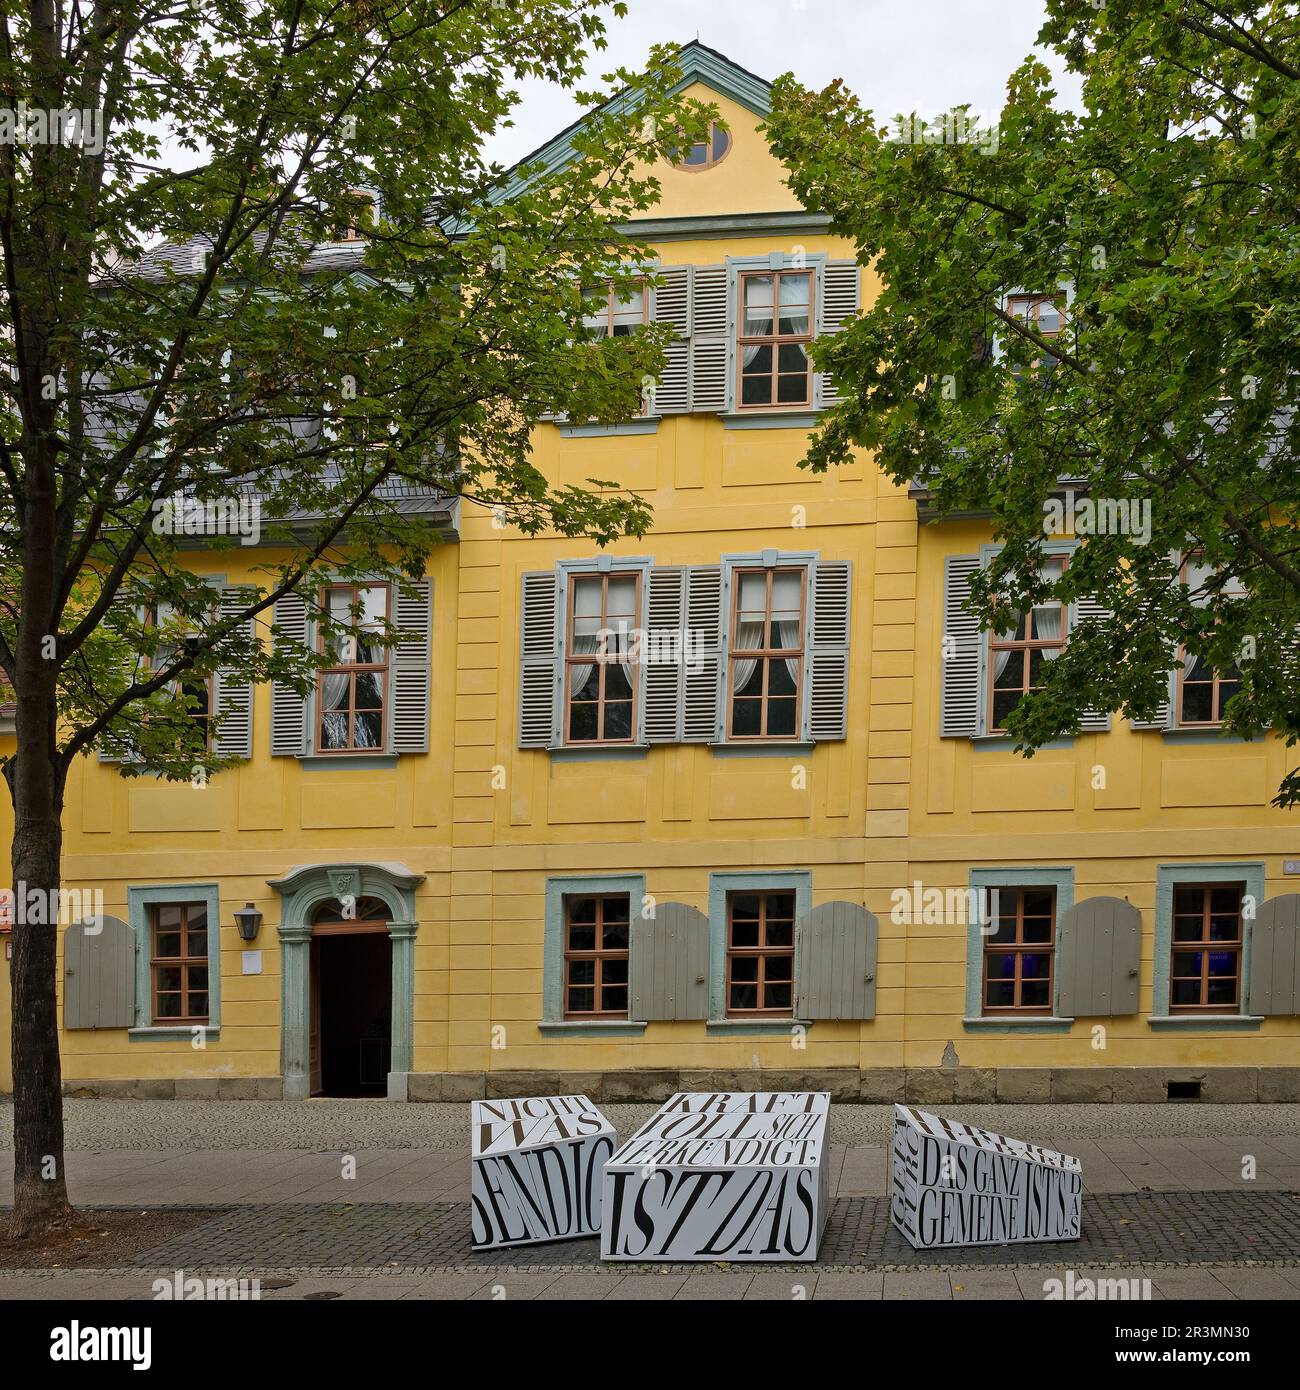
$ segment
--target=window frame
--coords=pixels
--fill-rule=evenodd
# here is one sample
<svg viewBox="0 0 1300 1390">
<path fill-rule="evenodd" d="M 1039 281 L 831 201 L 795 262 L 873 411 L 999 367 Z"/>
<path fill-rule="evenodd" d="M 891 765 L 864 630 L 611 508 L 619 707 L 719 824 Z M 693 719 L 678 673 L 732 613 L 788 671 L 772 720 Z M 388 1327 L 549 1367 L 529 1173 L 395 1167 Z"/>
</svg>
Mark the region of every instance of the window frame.
<svg viewBox="0 0 1300 1390">
<path fill-rule="evenodd" d="M 390 706 L 392 695 L 392 647 L 380 647 L 384 660 L 380 663 L 346 663 L 330 666 L 318 665 L 314 690 L 314 706 L 312 724 L 312 746 L 319 757 L 377 756 L 387 753 L 391 725 Z M 373 747 L 355 747 L 356 707 L 356 675 L 379 671 L 382 677 L 379 740 Z M 326 713 L 339 713 L 325 710 L 323 694 L 324 676 L 343 673 L 349 676 L 348 730 L 349 742 L 348 747 L 325 747 L 323 735 L 323 723 Z M 390 623 L 392 608 L 392 585 L 385 582 L 331 581 L 321 586 L 318 596 L 319 612 L 328 612 L 329 595 L 335 590 L 350 590 L 354 596 L 352 607 L 356 607 L 356 595 L 367 589 L 383 590 L 384 595 L 383 622 Z M 325 634 L 318 622 L 315 643 L 318 656 L 325 657 Z"/>
<path fill-rule="evenodd" d="M 170 1027 L 191 1028 L 208 1026 L 211 1015 L 211 966 L 207 919 L 208 905 L 202 898 L 183 901 L 155 902 L 148 906 L 149 940 L 149 975 L 150 979 L 149 1016 L 153 1027 Z M 158 954 L 158 936 L 163 930 L 158 919 L 160 910 L 177 907 L 181 915 L 180 925 L 173 929 L 181 938 L 182 951 L 180 955 L 164 957 Z M 179 994 L 184 1008 L 188 1010 L 191 995 L 202 992 L 208 999 L 208 1009 L 202 1014 L 184 1013 L 164 1016 L 159 1013 L 158 1001 L 160 994 Z M 188 945 L 190 934 L 189 911 L 197 906 L 204 910 L 204 951 L 202 957 L 188 955 Z M 180 968 L 181 984 L 179 990 L 159 991 L 158 980 L 160 968 Z M 200 992 L 189 986 L 189 971 L 196 966 L 201 966 L 207 973 L 207 982 Z"/>
<path fill-rule="evenodd" d="M 194 882 L 129 885 L 127 889 L 127 913 L 135 943 L 135 988 L 134 1023 L 128 1031 L 128 1041 L 174 1041 L 189 1046 L 198 1034 L 210 1040 L 221 1037 L 221 900 L 219 883 L 198 881 Z M 209 979 L 208 1019 L 206 1023 L 153 1023 L 151 907 L 157 904 L 203 902 L 207 905 Z"/>
<path fill-rule="evenodd" d="M 1003 312 L 1013 318 L 1019 317 L 1012 306 L 1018 303 L 1027 303 L 1034 312 L 1023 316 L 1025 321 L 1040 338 L 1050 342 L 1065 336 L 1069 322 L 1070 295 L 1066 295 L 1066 302 L 1062 304 L 1059 296 L 1060 292 L 1054 293 L 1019 291 L 1011 291 L 1003 297 Z M 1046 333 L 1041 330 L 1039 310 L 1043 304 L 1049 304 L 1060 316 L 1060 326 L 1055 332 Z M 1029 374 L 1037 374 L 1042 365 L 1042 358 L 1034 358 L 1025 369 Z"/>
<path fill-rule="evenodd" d="M 618 299 L 616 283 L 612 279 L 606 281 L 604 285 L 605 293 L 604 330 L 596 340 L 618 336 L 614 332 L 614 316 Z M 643 275 L 636 279 L 636 287 L 641 296 L 641 328 L 647 327 L 650 322 L 650 288 L 647 276 Z M 594 335 L 596 331 L 595 325 L 586 325 L 585 318 L 594 316 L 584 315 L 584 327 Z M 597 294 L 597 290 L 594 286 L 590 292 L 584 291 L 584 296 Z"/>
<path fill-rule="evenodd" d="M 762 888 L 733 887 L 726 890 L 724 902 L 724 970 L 723 989 L 724 1017 L 729 1020 L 793 1019 L 795 1015 L 797 985 L 795 976 L 796 964 L 797 928 L 800 916 L 798 895 L 792 886 L 773 886 Z M 759 899 L 758 940 L 754 947 L 737 947 L 733 944 L 734 906 L 736 899 L 744 895 Z M 740 984 L 755 984 L 759 1006 L 753 1009 L 733 1008 L 731 994 L 733 982 L 732 967 L 736 957 L 757 960 L 757 981 L 741 981 Z M 768 919 L 767 902 L 776 895 L 787 896 L 791 899 L 790 946 L 770 946 L 766 941 Z M 768 983 L 789 986 L 790 1004 L 783 1007 L 762 1007 Z M 770 958 L 790 959 L 789 978 L 768 982 L 765 977 L 765 963 Z"/>
<path fill-rule="evenodd" d="M 579 892 L 563 892 L 561 899 L 562 922 L 561 1017 L 564 1022 L 610 1022 L 631 1021 L 631 953 L 632 903 L 631 894 L 625 891 L 605 892 Z M 608 961 L 625 961 L 627 966 L 625 981 L 615 981 L 611 987 L 623 987 L 627 995 L 627 1005 L 621 1012 L 601 1009 L 604 965 Z M 605 904 L 614 899 L 622 900 L 626 906 L 627 945 L 622 948 L 608 949 L 603 946 Z M 569 939 L 574 925 L 593 927 L 597 945 L 590 951 L 574 950 Z M 593 980 L 590 985 L 572 985 L 569 979 L 569 965 L 574 960 L 594 962 Z M 589 899 L 596 903 L 596 914 L 593 924 L 575 924 L 571 917 L 571 907 L 574 902 Z M 588 988 L 592 990 L 594 1007 L 590 1010 L 574 1010 L 570 1003 L 570 991 L 574 988 Z"/>
<path fill-rule="evenodd" d="M 1211 679 L 1187 682 L 1185 676 L 1186 646 L 1180 642 L 1176 649 L 1171 727 L 1176 730 L 1206 730 L 1222 728 L 1223 720 L 1221 686 L 1226 683 L 1240 685 L 1240 671 L 1235 682 L 1225 678 L 1217 668 L 1211 668 Z M 1187 684 L 1198 686 L 1209 685 L 1211 693 L 1211 711 L 1218 717 L 1208 720 L 1187 720 L 1183 711 L 1184 689 Z M 1182 553 L 1179 560 L 1179 581 L 1186 588 L 1188 567 L 1204 555 L 1200 548 Z M 1245 590 L 1233 576 L 1221 591 L 1230 595 L 1245 595 Z"/>
<path fill-rule="evenodd" d="M 734 133 L 730 128 L 722 129 L 723 123 L 715 118 L 710 120 L 706 137 L 703 142 L 694 142 L 689 148 L 694 148 L 695 144 L 703 143 L 708 153 L 706 161 L 699 164 L 686 164 L 683 159 L 669 159 L 670 166 L 676 170 L 693 174 L 703 172 L 716 167 L 727 158 L 734 146 Z M 727 142 L 726 147 L 720 155 L 714 156 L 714 139 L 719 130 L 725 137 Z"/>
<path fill-rule="evenodd" d="M 1238 880 L 1179 881 L 1173 884 L 1170 906 L 1170 937 L 1168 951 L 1168 979 L 1169 993 L 1166 1007 L 1170 1017 L 1193 1018 L 1221 1015 L 1238 1016 L 1244 1012 L 1246 925 L 1242 905 L 1249 890 L 1245 878 Z M 1212 916 L 1225 914 L 1212 912 L 1212 892 L 1226 888 L 1238 890 L 1236 912 L 1237 936 L 1232 942 L 1213 940 L 1209 935 Z M 1232 977 L 1235 984 L 1234 997 L 1230 1004 L 1208 1002 L 1209 982 L 1213 978 L 1209 971 L 1209 955 L 1215 950 L 1234 956 L 1236 968 Z M 1179 891 L 1196 890 L 1202 894 L 1201 919 L 1201 936 L 1193 941 L 1179 940 L 1176 933 L 1179 917 L 1192 915 L 1177 913 L 1177 899 Z M 1175 958 L 1179 952 L 1196 952 L 1202 956 L 1200 976 L 1175 976 Z M 1199 1002 L 1195 1004 L 1180 1004 L 1173 1002 L 1175 980 L 1199 979 Z"/>
<path fill-rule="evenodd" d="M 731 566 L 724 694 L 725 703 L 724 734 L 725 742 L 742 744 L 798 742 L 803 736 L 803 723 L 808 661 L 808 605 L 811 562 L 786 563 L 779 561 L 771 566 L 761 563 L 738 564 Z M 766 578 L 764 631 L 770 633 L 774 579 L 778 573 L 797 573 L 800 577 L 799 648 L 736 649 L 740 610 L 741 580 L 746 574 L 763 574 Z M 737 734 L 733 733 L 736 661 L 755 658 L 763 663 L 763 694 L 759 697 L 761 711 L 760 726 L 764 731 L 757 734 Z M 790 660 L 792 656 L 798 660 L 798 674 L 796 680 L 794 729 L 788 733 L 769 733 L 765 731 L 768 717 L 768 684 L 771 660 Z"/>
<path fill-rule="evenodd" d="M 739 268 L 736 275 L 735 326 L 734 408 L 737 413 L 806 412 L 815 408 L 816 373 L 809 348 L 817 336 L 822 278 L 821 263 L 810 261 L 803 269 L 790 266 Z M 802 276 L 808 279 L 808 327 L 806 333 L 799 335 L 780 335 L 780 285 L 785 276 Z M 745 334 L 745 287 L 749 279 L 769 276 L 772 280 L 772 332 L 765 335 Z M 744 399 L 744 349 L 750 346 L 769 346 L 772 350 L 772 367 L 766 378 L 771 382 L 772 396 L 770 401 L 746 403 Z M 779 401 L 779 378 L 793 374 L 779 372 L 779 354 L 781 345 L 800 345 L 805 349 L 807 387 L 804 399 L 798 402 Z"/>
<path fill-rule="evenodd" d="M 1032 652 L 1054 649 L 1063 654 L 1068 643 L 1071 625 L 1071 604 L 1060 601 L 1061 619 L 1061 635 L 1059 639 L 1050 640 L 1034 638 L 999 640 L 996 630 L 990 629 L 987 634 L 987 668 L 984 686 L 984 730 L 988 735 L 1006 737 L 1006 730 L 996 722 L 995 699 L 997 693 L 995 653 L 999 651 L 1022 651 L 1025 657 L 1022 674 L 1024 683 L 1021 688 L 1020 699 L 1032 691 L 1044 688 L 1028 685 L 1032 672 Z M 1067 551 L 1046 552 L 1044 568 L 1060 562 L 1062 577 L 1068 568 L 1071 557 Z M 1035 604 L 1017 614 L 1017 623 L 1023 617 L 1027 633 L 1034 621 Z M 1002 687 L 1001 694 L 1014 687 Z"/>
<path fill-rule="evenodd" d="M 1009 942 L 993 942 L 993 932 L 983 932 L 980 968 L 980 1016 L 986 1018 L 1054 1017 L 1056 980 L 1055 957 L 1060 916 L 1059 894 L 1055 884 L 1019 884 L 998 885 L 994 890 L 999 894 L 999 909 L 1003 893 L 1017 894 L 1013 939 Z M 1026 942 L 1024 938 L 1024 902 L 1026 892 L 1044 892 L 1051 896 L 1051 934 L 1046 942 Z M 1042 1005 L 1025 1005 L 1019 1002 L 1023 982 L 1021 957 L 1028 954 L 1043 955 L 1047 960 L 1047 1002 Z M 1017 957 L 1013 978 L 1013 1003 L 1009 1005 L 989 1005 L 988 1000 L 989 984 L 999 982 L 991 979 L 988 969 L 992 960 L 1008 955 Z"/>
<path fill-rule="evenodd" d="M 578 587 L 583 581 L 602 580 L 599 633 L 608 630 L 607 616 L 609 581 L 615 579 L 633 579 L 634 586 L 632 629 L 640 625 L 644 592 L 642 567 L 623 569 L 569 571 L 566 578 L 561 680 L 561 746 L 567 748 L 623 747 L 637 744 L 640 712 L 639 678 L 641 663 L 633 660 L 630 654 L 612 659 L 605 653 L 603 639 L 596 653 L 575 654 L 572 649 Z M 595 664 L 600 672 L 598 697 L 596 701 L 598 729 L 602 736 L 596 739 L 573 739 L 571 730 L 572 710 L 571 667 L 584 664 Z M 605 667 L 614 664 L 626 665 L 631 693 L 629 733 L 625 738 L 611 739 L 603 737 L 605 718 Z"/>
<path fill-rule="evenodd" d="M 201 682 L 186 678 L 185 674 L 175 677 L 167 687 L 181 694 L 191 693 L 185 688 L 202 684 L 206 691 L 206 713 L 190 712 L 190 718 L 204 727 L 204 751 L 213 751 L 213 726 L 216 715 L 215 705 L 216 691 L 215 670 L 201 678 Z M 157 604 L 144 606 L 143 617 L 146 628 L 157 627 L 161 624 Z M 159 659 L 156 652 L 150 662 L 151 670 L 158 672 L 169 658 Z M 180 639 L 182 644 L 198 639 L 187 636 Z M 194 674 L 191 667 L 190 676 Z"/>
</svg>

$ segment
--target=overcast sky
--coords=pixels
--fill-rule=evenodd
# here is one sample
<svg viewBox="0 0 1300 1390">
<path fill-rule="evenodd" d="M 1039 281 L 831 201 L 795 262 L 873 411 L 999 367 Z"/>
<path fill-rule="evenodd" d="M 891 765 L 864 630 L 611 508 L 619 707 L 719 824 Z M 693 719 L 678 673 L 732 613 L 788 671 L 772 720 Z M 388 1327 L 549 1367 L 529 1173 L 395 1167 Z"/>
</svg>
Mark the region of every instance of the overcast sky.
<svg viewBox="0 0 1300 1390">
<path fill-rule="evenodd" d="M 629 0 L 629 16 L 607 19 L 609 46 L 587 69 L 594 76 L 623 64 L 635 70 L 643 65 L 652 43 L 702 41 L 768 81 L 789 69 L 807 86 L 820 87 L 839 76 L 877 116 L 887 117 L 899 111 L 928 114 L 968 101 L 981 116 L 1000 111 L 1007 77 L 1031 50 L 1045 13 L 1044 0 Z M 533 151 L 576 118 L 580 110 L 564 91 L 538 83 L 524 86 L 514 128 L 502 131 L 490 146 L 492 155 L 508 164 Z M 1066 75 L 1057 88 L 1072 104 L 1077 98 L 1077 81 Z M 1054 56 L 1041 55 L 1054 73 L 1063 74 Z"/>
</svg>

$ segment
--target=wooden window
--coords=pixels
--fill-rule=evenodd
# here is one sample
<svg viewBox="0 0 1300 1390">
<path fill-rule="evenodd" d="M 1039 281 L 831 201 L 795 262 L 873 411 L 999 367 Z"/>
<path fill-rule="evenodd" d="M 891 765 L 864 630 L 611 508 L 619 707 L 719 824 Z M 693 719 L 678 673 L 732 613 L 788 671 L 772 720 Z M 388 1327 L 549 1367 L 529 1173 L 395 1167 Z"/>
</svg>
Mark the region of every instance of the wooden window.
<svg viewBox="0 0 1300 1390">
<path fill-rule="evenodd" d="M 756 1015 L 792 1016 L 793 1004 L 794 933 L 795 893 L 787 892 L 733 892 L 727 896 L 727 1016 L 746 1017 Z"/>
<path fill-rule="evenodd" d="M 629 984 L 630 900 L 627 894 L 606 895 L 571 895 L 564 898 L 564 1013 L 566 1018 L 627 1018 L 629 1013 Z"/>
<path fill-rule="evenodd" d="M 640 577 L 635 574 L 599 574 L 570 576 L 565 665 L 567 743 L 631 743 L 635 732 L 635 682 L 630 649 L 640 607 Z"/>
<path fill-rule="evenodd" d="M 806 571 L 802 568 L 736 570 L 733 575 L 734 600 L 729 655 L 729 739 L 791 739 L 799 736 L 799 712 L 803 673 Z"/>
<path fill-rule="evenodd" d="M 1067 318 L 1051 296 L 1020 294 L 1008 296 L 1006 303 L 1006 311 L 1008 315 L 1022 322 L 1040 338 L 1050 341 L 1062 335 Z M 1048 372 L 1056 365 L 1057 359 L 1050 355 L 1030 361 L 1029 368 L 1030 373 Z M 1018 377 L 1020 372 L 1018 368 L 1015 373 Z"/>
<path fill-rule="evenodd" d="M 207 1024 L 209 1015 L 208 973 L 209 969 L 207 905 L 202 902 L 156 904 L 151 909 L 151 939 L 152 1017 L 155 1025 Z"/>
<path fill-rule="evenodd" d="M 991 633 L 989 642 L 988 729 L 990 733 L 1003 731 L 1006 719 L 1028 693 L 1044 687 L 1047 663 L 1059 656 L 1067 641 L 1068 608 L 1057 600 L 1051 600 L 1016 615 L 1004 630 Z M 1044 576 L 1050 583 L 1058 580 L 1065 569 L 1066 557 L 1050 557 L 1044 565 Z"/>
<path fill-rule="evenodd" d="M 1240 1011 L 1240 985 L 1243 938 L 1242 905 L 1246 890 L 1244 882 L 1206 885 L 1180 884 L 1174 886 L 1169 1008 L 1171 1013 L 1236 1013 Z"/>
<path fill-rule="evenodd" d="M 991 912 L 984 939 L 983 1010 L 985 1014 L 1051 1015 L 1053 1001 L 1052 990 L 1056 903 L 1055 888 L 1003 887 L 993 891 Z"/>
<path fill-rule="evenodd" d="M 389 648 L 378 644 L 372 635 L 380 633 L 388 612 L 389 586 L 339 584 L 326 587 L 321 596 L 322 608 L 334 622 L 352 625 L 357 631 L 328 637 L 322 632 L 319 647 L 323 660 L 317 687 L 317 751 L 324 753 L 343 752 L 372 753 L 385 749 L 388 658 Z"/>
<path fill-rule="evenodd" d="M 202 729 L 205 748 L 211 748 L 211 732 L 213 713 L 213 679 L 211 674 L 198 674 L 191 667 L 168 685 L 171 691 L 186 696 L 190 701 L 189 715 Z M 154 652 L 151 663 L 153 671 L 161 670 L 177 655 L 178 645 L 173 643 L 162 643 Z M 145 610 L 146 624 L 155 628 L 161 623 L 157 606 Z M 179 645 L 187 654 L 192 653 L 196 645 L 196 638 L 182 638 Z"/>
<path fill-rule="evenodd" d="M 1226 704 L 1240 690 L 1240 673 L 1235 664 L 1221 672 L 1212 667 L 1203 657 L 1193 654 L 1180 644 L 1176 672 L 1176 696 L 1177 724 L 1181 727 L 1210 727 L 1222 724 Z M 1229 596 L 1243 595 L 1245 591 L 1236 579 L 1226 578 L 1220 588 L 1215 584 L 1216 570 L 1205 563 L 1200 552 L 1191 552 L 1183 557 L 1180 568 L 1181 581 L 1190 589 L 1194 601 L 1206 602 L 1210 586 Z M 1198 601 L 1197 594 L 1206 596 Z"/>
<path fill-rule="evenodd" d="M 749 272 L 740 276 L 741 321 L 738 339 L 739 404 L 742 409 L 807 406 L 811 404 L 812 376 L 808 345 L 812 339 L 814 275 L 812 271 Z"/>
<path fill-rule="evenodd" d="M 730 134 L 719 121 L 710 121 L 708 132 L 704 138 L 670 154 L 670 160 L 676 168 L 692 172 L 701 171 L 713 167 L 725 157 L 731 146 Z"/>
<path fill-rule="evenodd" d="M 608 283 L 603 290 L 597 289 L 589 293 L 604 300 L 603 307 L 594 313 L 584 316 L 583 323 L 588 336 L 594 339 L 630 336 L 646 323 L 648 302 L 644 284 L 640 284 L 623 294 L 618 293 L 613 283 Z"/>
</svg>

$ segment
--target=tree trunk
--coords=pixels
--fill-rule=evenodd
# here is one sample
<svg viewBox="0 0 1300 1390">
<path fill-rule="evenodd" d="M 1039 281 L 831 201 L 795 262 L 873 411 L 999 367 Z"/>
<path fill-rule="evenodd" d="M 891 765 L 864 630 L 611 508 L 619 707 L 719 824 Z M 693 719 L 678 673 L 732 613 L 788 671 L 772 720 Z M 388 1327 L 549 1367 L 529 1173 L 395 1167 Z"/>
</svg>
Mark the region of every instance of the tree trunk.
<svg viewBox="0 0 1300 1390">
<path fill-rule="evenodd" d="M 67 1221 L 71 1216 L 64 1169 L 64 1138 L 57 1009 L 56 968 L 64 776 L 62 770 L 50 762 L 46 732 L 52 720 L 53 689 L 44 681 L 26 696 L 19 692 L 18 749 L 6 770 L 14 802 L 15 826 L 11 857 L 15 903 L 12 963 L 12 1052 L 14 1099 L 14 1188 L 13 1235 L 20 1238 Z M 48 906 L 41 921 L 24 921 L 39 914 L 24 911 L 36 894 Z M 38 706 L 45 702 L 44 719 Z"/>
</svg>

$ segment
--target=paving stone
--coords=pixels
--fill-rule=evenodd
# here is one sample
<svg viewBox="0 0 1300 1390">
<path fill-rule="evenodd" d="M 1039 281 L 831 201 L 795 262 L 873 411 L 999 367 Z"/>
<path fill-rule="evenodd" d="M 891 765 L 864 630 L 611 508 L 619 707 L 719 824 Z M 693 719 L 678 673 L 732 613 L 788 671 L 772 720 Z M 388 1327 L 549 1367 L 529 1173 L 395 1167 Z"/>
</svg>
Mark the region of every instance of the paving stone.
<svg viewBox="0 0 1300 1390">
<path fill-rule="evenodd" d="M 664 1275 L 630 1274 L 616 1282 L 608 1297 L 609 1301 L 643 1300 L 648 1301 L 665 1301 L 674 1299 L 686 1282 L 687 1275 Z"/>
<path fill-rule="evenodd" d="M 949 1275 L 952 1298 L 957 1301 L 1019 1300 L 1023 1297 L 1013 1271 L 999 1271 L 971 1269 L 953 1273 Z"/>
<path fill-rule="evenodd" d="M 885 1300 L 912 1300 L 945 1301 L 951 1300 L 952 1292 L 948 1275 L 941 1271 L 920 1271 L 894 1272 L 885 1273 L 883 1293 Z"/>
<path fill-rule="evenodd" d="M 884 1271 L 856 1271 L 852 1273 L 818 1272 L 815 1295 L 816 1301 L 833 1300 L 878 1300 L 883 1297 Z"/>
<path fill-rule="evenodd" d="M 729 1301 L 742 1299 L 747 1291 L 753 1275 L 716 1271 L 711 1273 L 691 1274 L 685 1281 L 675 1296 L 676 1301 L 704 1299 L 723 1299 Z"/>
</svg>

